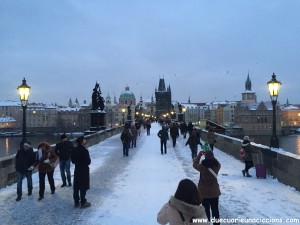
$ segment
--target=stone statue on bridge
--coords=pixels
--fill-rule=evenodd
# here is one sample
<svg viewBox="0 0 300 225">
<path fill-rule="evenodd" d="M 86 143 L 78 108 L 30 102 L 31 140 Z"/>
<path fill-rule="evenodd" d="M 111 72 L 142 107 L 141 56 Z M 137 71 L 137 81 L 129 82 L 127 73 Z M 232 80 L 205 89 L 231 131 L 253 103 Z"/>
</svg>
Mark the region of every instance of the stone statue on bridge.
<svg viewBox="0 0 300 225">
<path fill-rule="evenodd" d="M 105 100 L 104 99 L 101 95 L 101 92 L 99 84 L 96 81 L 95 88 L 93 89 L 92 100 L 92 110 L 96 110 L 101 109 L 99 110 L 103 111 L 105 106 L 104 104 Z"/>
</svg>

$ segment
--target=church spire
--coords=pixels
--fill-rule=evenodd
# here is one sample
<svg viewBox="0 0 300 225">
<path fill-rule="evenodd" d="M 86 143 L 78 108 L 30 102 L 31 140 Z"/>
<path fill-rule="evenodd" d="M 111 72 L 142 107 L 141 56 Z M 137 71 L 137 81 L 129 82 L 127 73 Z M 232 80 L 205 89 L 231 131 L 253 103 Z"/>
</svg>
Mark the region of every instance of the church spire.
<svg viewBox="0 0 300 225">
<path fill-rule="evenodd" d="M 249 75 L 249 70 L 248 73 L 247 79 L 245 83 L 245 90 L 247 91 L 251 91 L 252 86 L 251 81 Z"/>
</svg>

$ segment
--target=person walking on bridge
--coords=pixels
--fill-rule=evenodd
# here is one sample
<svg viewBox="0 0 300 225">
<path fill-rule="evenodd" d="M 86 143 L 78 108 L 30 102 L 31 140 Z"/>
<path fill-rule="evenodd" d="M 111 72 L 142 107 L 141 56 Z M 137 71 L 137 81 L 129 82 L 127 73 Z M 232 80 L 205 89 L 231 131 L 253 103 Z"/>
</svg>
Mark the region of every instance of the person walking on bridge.
<svg viewBox="0 0 300 225">
<path fill-rule="evenodd" d="M 65 187 L 67 184 L 66 180 L 67 182 L 68 180 L 68 186 L 70 186 L 72 185 L 71 180 L 71 174 L 70 170 L 71 160 L 71 154 L 73 147 L 73 145 L 71 141 L 68 141 L 67 136 L 64 134 L 62 134 L 61 137 L 61 141 L 55 145 L 55 150 L 54 150 L 57 156 L 59 156 L 59 160 L 60 170 L 61 176 L 63 183 L 61 186 L 61 187 Z M 67 174 L 67 178 L 66 176 Z"/>
<path fill-rule="evenodd" d="M 164 148 L 164 153 L 167 154 L 167 140 L 169 140 L 169 137 L 167 129 L 165 126 L 162 126 L 161 130 L 157 133 L 159 134 L 157 134 L 160 139 L 161 147 L 161 154 L 163 154 L 163 146 Z"/>
<path fill-rule="evenodd" d="M 33 190 L 32 181 L 32 170 L 33 170 L 36 163 L 36 155 L 31 147 L 30 143 L 26 141 L 21 147 L 18 151 L 15 157 L 15 163 L 17 179 L 17 197 L 16 201 L 20 201 L 22 196 L 22 182 L 24 178 L 25 176 L 27 180 L 28 193 L 28 196 L 32 195 L 32 188 Z"/>
<path fill-rule="evenodd" d="M 91 203 L 86 201 L 86 193 L 90 188 L 90 181 L 89 166 L 91 163 L 89 152 L 85 146 L 87 142 L 84 136 L 81 136 L 76 139 L 77 147 L 73 150 L 71 158 L 73 164 L 75 164 L 74 176 L 73 185 L 73 197 L 75 204 L 75 208 L 79 207 L 80 204 L 82 209 L 83 208 L 90 207 Z"/>
</svg>

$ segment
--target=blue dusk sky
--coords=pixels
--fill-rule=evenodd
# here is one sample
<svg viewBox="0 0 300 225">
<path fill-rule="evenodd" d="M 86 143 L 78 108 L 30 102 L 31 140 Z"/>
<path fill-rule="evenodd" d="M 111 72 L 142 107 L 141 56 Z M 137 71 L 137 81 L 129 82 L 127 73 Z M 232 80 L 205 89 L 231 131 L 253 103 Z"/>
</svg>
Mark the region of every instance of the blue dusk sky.
<svg viewBox="0 0 300 225">
<path fill-rule="evenodd" d="M 144 100 L 150 99 L 158 85 L 160 77 L 164 77 L 167 85 L 171 86 L 173 99 L 185 103 L 190 95 L 192 102 L 207 102 L 217 100 L 241 100 L 241 94 L 245 89 L 245 82 L 249 71 L 252 84 L 252 91 L 256 92 L 258 101 L 270 100 L 266 84 L 271 78 L 273 71 L 282 85 L 279 100 L 283 104 L 288 98 L 290 103 L 299 103 L 300 68 L 300 0 L 274 0 L 270 1 L 256 0 L 108 0 L 0 0 L 0 100 L 19 100 L 16 89 L 25 76 L 31 89 L 30 102 L 56 103 L 66 105 L 70 97 L 75 100 L 91 102 L 92 90 L 97 80 L 100 84 L 103 97 L 116 94 L 117 99 L 127 84 L 135 94 L 137 99 L 142 95 Z"/>
</svg>

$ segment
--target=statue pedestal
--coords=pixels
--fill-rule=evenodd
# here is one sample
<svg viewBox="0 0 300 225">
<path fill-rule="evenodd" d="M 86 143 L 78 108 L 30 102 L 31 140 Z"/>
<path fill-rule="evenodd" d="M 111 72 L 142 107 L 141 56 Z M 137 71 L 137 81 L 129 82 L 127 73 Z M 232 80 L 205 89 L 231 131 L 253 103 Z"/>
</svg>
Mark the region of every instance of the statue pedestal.
<svg viewBox="0 0 300 225">
<path fill-rule="evenodd" d="M 106 125 L 105 116 L 106 112 L 104 111 L 97 110 L 93 110 L 90 112 L 91 116 L 91 124 L 90 131 L 95 132 L 97 132 L 101 130 L 105 130 L 106 128 L 105 123 Z"/>
<path fill-rule="evenodd" d="M 184 122 L 183 114 L 182 113 L 178 113 L 178 122 Z"/>
<path fill-rule="evenodd" d="M 132 124 L 132 119 L 131 115 L 127 115 L 127 119 L 126 123 L 127 123 L 130 128 Z"/>
</svg>

